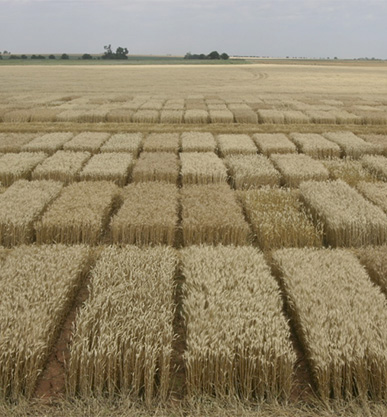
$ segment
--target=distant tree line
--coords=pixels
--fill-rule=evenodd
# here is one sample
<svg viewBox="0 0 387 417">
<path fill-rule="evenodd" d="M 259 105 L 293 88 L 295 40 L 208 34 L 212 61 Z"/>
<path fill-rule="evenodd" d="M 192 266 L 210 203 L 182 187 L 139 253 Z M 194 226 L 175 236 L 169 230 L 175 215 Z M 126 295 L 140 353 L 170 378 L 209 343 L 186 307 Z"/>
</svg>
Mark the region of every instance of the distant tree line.
<svg viewBox="0 0 387 417">
<path fill-rule="evenodd" d="M 102 55 L 102 59 L 114 59 L 125 60 L 129 58 L 127 56 L 129 52 L 127 48 L 118 47 L 115 52 L 113 52 L 110 44 L 106 46 L 104 46 L 105 51 L 103 57 Z"/>
<path fill-rule="evenodd" d="M 193 54 L 189 52 L 184 56 L 184 59 L 191 59 L 210 60 L 225 60 L 229 59 L 229 55 L 226 53 L 219 54 L 217 51 L 213 51 L 207 55 L 203 54 Z"/>
</svg>

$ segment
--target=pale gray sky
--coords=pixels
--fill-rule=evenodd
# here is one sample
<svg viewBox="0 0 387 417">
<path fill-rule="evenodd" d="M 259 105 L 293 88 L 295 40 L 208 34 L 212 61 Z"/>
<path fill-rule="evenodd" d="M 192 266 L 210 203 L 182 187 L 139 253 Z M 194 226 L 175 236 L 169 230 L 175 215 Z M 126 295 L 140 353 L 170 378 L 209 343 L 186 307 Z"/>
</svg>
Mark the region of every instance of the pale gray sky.
<svg viewBox="0 0 387 417">
<path fill-rule="evenodd" d="M 387 58 L 387 0 L 162 0 L 0 0 L 0 51 L 9 50 L 13 53 L 102 53 L 104 45 L 111 43 L 114 48 L 118 46 L 128 47 L 130 54 L 184 54 L 188 51 L 195 53 L 208 53 L 213 50 L 236 55 L 330 57 L 350 58 L 355 57 L 372 57 Z"/>
</svg>

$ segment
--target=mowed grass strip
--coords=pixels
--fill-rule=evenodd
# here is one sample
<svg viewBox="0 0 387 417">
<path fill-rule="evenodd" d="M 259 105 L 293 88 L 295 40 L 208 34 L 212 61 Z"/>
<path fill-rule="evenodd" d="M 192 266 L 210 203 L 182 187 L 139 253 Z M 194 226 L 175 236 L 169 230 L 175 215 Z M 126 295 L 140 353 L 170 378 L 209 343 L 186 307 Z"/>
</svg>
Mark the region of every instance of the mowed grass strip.
<svg viewBox="0 0 387 417">
<path fill-rule="evenodd" d="M 345 250 L 319 249 L 283 249 L 273 253 L 274 266 L 279 272 L 288 304 L 297 334 L 307 355 L 319 396 L 326 401 L 331 398 L 340 399 L 349 399 L 356 395 L 364 399 L 369 396 L 374 399 L 387 399 L 387 301 L 380 289 L 373 285 L 369 277 L 354 255 Z"/>
<path fill-rule="evenodd" d="M 31 141 L 38 136 L 38 134 L 28 133 L 0 133 L 0 153 L 6 153 L 10 152 L 15 153 L 20 152 L 22 147 Z"/>
<path fill-rule="evenodd" d="M 23 397 L 29 398 L 33 395 L 37 380 L 44 368 L 47 359 L 66 316 L 84 276 L 88 271 L 90 260 L 89 249 L 82 246 L 65 247 L 61 245 L 43 246 L 23 246 L 11 250 L 2 263 L 0 271 L 0 288 L 2 295 L 2 300 L 0 306 L 0 331 L 1 335 L 0 352 L 0 396 L 2 400 L 18 401 Z"/>
<path fill-rule="evenodd" d="M 275 189 L 269 187 L 265 187 L 258 190 L 252 190 L 239 192 L 238 196 L 241 201 L 250 225 L 251 224 L 255 237 L 260 248 L 265 251 L 285 247 L 299 247 L 312 246 L 321 247 L 323 239 L 321 225 L 314 226 L 312 219 L 300 202 L 298 191 L 281 188 Z"/>
<path fill-rule="evenodd" d="M 112 219 L 110 228 L 111 230 L 111 239 L 113 243 L 122 243 L 142 245 L 167 244 L 172 246 L 174 244 L 178 221 L 178 209 L 179 205 L 178 198 L 178 190 L 176 185 L 153 182 L 131 184 L 124 188 L 122 193 L 124 202 L 118 212 Z"/>
<path fill-rule="evenodd" d="M 179 150 L 180 144 L 180 139 L 178 133 L 151 133 L 144 139 L 143 146 L 143 151 L 148 152 L 172 152 L 177 154 Z"/>
<path fill-rule="evenodd" d="M 225 184 L 209 184 L 207 185 L 186 185 L 181 190 L 182 212 L 182 224 L 184 245 L 188 245 L 205 243 L 210 244 L 225 244 L 244 245 L 249 243 L 250 234 L 250 230 L 245 220 L 241 209 L 236 200 L 235 193 Z"/>
<path fill-rule="evenodd" d="M 258 148 L 259 152 L 267 156 L 268 156 L 274 153 L 296 153 L 297 151 L 295 144 L 288 139 L 284 134 L 279 133 L 269 134 L 261 133 L 259 134 L 254 134 L 253 138 Z"/>
<path fill-rule="evenodd" d="M 281 177 L 280 173 L 275 169 L 272 162 L 265 155 L 230 155 L 225 159 L 225 163 L 228 169 L 234 189 L 244 189 L 255 188 L 267 185 L 272 186 L 279 186 Z"/>
<path fill-rule="evenodd" d="M 20 179 L 30 179 L 32 170 L 40 163 L 46 159 L 48 155 L 42 152 L 22 152 L 18 153 L 10 153 L 4 154 L 0 156 L 0 181 L 4 186 L 8 186 Z"/>
<path fill-rule="evenodd" d="M 302 181 L 311 180 L 316 180 L 323 181 L 329 179 L 329 172 L 321 162 L 307 155 L 301 154 L 272 154 L 270 158 L 276 168 L 281 174 L 285 184 L 290 187 L 298 187 Z"/>
<path fill-rule="evenodd" d="M 117 394 L 129 395 L 135 398 L 142 397 L 149 405 L 155 398 L 164 401 L 169 393 L 172 371 L 171 366 L 172 344 L 174 339 L 173 324 L 175 307 L 174 302 L 175 285 L 174 280 L 177 257 L 174 250 L 166 247 L 142 249 L 132 246 L 119 247 L 108 247 L 104 249 L 92 273 L 90 287 L 90 296 L 77 316 L 70 349 L 70 356 L 66 371 L 68 392 L 69 396 L 94 397 L 112 397 Z"/>
<path fill-rule="evenodd" d="M 357 184 L 357 190 L 370 201 L 378 206 L 382 209 L 387 213 L 387 182 L 375 182 L 371 183 L 362 181 Z"/>
<path fill-rule="evenodd" d="M 376 181 L 376 176 L 374 175 L 368 170 L 364 168 L 361 161 L 348 158 L 338 159 L 340 158 L 332 158 L 334 159 L 321 161 L 328 170 L 330 175 L 330 179 L 335 180 L 341 180 L 347 183 L 352 186 L 354 186 L 361 181 L 372 182 Z"/>
<path fill-rule="evenodd" d="M 366 154 L 380 154 L 381 150 L 378 146 L 371 143 L 365 141 L 351 132 L 345 131 L 340 132 L 328 132 L 323 134 L 324 137 L 340 146 L 345 156 L 350 157 L 357 159 Z"/>
<path fill-rule="evenodd" d="M 217 136 L 218 147 L 221 155 L 225 157 L 232 154 L 257 154 L 257 148 L 254 143 L 252 139 L 247 135 L 243 134 L 223 134 Z"/>
<path fill-rule="evenodd" d="M 368 201 L 354 189 L 341 180 L 323 182 L 311 181 L 303 182 L 300 186 L 301 198 L 312 214 L 315 220 L 322 223 L 324 232 L 324 237 L 327 243 L 334 247 L 339 246 L 352 246 L 356 247 L 366 245 L 381 244 L 387 241 L 387 216 L 382 209 Z"/>
<path fill-rule="evenodd" d="M 387 157 L 386 157 L 379 155 L 375 156 L 371 155 L 366 155 L 361 159 L 363 166 L 379 179 L 383 181 L 387 181 Z"/>
<path fill-rule="evenodd" d="M 36 137 L 36 138 L 22 146 L 20 150 L 27 152 L 44 152 L 50 154 L 52 154 L 58 150 L 63 148 L 66 143 L 71 140 L 74 135 L 70 132 L 55 132 L 53 133 L 48 133 L 44 135 Z"/>
<path fill-rule="evenodd" d="M 214 137 L 211 133 L 207 132 L 183 132 L 181 138 L 181 147 L 183 152 L 215 152 L 216 148 L 216 142 Z"/>
<path fill-rule="evenodd" d="M 80 173 L 80 180 L 98 181 L 103 180 L 115 182 L 118 185 L 123 186 L 127 183 L 133 164 L 133 159 L 132 154 L 120 152 L 114 152 L 110 153 L 101 153 L 93 156 Z"/>
<path fill-rule="evenodd" d="M 68 142 L 64 144 L 63 149 L 71 151 L 86 151 L 92 153 L 97 153 L 103 144 L 107 141 L 111 134 L 106 132 L 82 132 L 74 137 L 73 139 Z"/>
<path fill-rule="evenodd" d="M 184 356 L 188 396 L 193 397 L 215 395 L 222 399 L 239 397 L 244 400 L 257 400 L 287 398 L 291 391 L 293 368 L 296 357 L 291 345 L 289 328 L 282 312 L 282 302 L 279 288 L 268 267 L 262 254 L 256 249 L 250 247 L 200 246 L 192 246 L 181 251 L 182 271 L 185 278 L 183 286 L 183 313 L 186 330 L 186 349 Z"/>
<path fill-rule="evenodd" d="M 296 145 L 298 147 L 299 151 L 316 159 L 329 158 L 341 157 L 341 150 L 339 146 L 335 143 L 330 141 L 322 136 L 322 135 L 310 133 L 291 133 L 290 138 Z"/>
<path fill-rule="evenodd" d="M 50 179 L 60 181 L 67 183 L 78 180 L 81 169 L 89 159 L 91 155 L 87 152 L 57 151 L 56 153 L 46 159 L 36 167 L 32 173 L 32 179 L 38 180 L 41 179 Z"/>
<path fill-rule="evenodd" d="M 50 202 L 57 197 L 63 187 L 62 183 L 56 182 L 49 180 L 35 181 L 19 180 L 0 195 L 0 244 L 7 247 L 19 244 L 32 242 L 34 238 L 34 223 L 40 216 Z"/>
<path fill-rule="evenodd" d="M 119 133 L 115 134 L 101 147 L 100 152 L 125 152 L 132 153 L 134 157 L 138 156 L 142 143 L 143 137 L 141 133 Z"/>
<path fill-rule="evenodd" d="M 35 223 L 36 237 L 37 243 L 64 243 L 69 244 L 84 243 L 92 245 L 98 243 L 109 222 L 111 212 L 118 203 L 120 190 L 114 183 L 105 181 L 84 182 L 74 183 L 64 188 L 59 198 L 55 200 L 44 214 L 40 220 Z"/>
<path fill-rule="evenodd" d="M 177 155 L 175 153 L 167 152 L 142 152 L 133 169 L 132 178 L 134 182 L 142 182 L 155 181 L 166 182 L 176 184 L 178 179 L 180 168 L 180 162 Z"/>
<path fill-rule="evenodd" d="M 227 170 L 222 160 L 213 152 L 184 152 L 180 154 L 182 183 L 185 184 L 198 184 L 221 183 L 227 181 Z"/>
</svg>

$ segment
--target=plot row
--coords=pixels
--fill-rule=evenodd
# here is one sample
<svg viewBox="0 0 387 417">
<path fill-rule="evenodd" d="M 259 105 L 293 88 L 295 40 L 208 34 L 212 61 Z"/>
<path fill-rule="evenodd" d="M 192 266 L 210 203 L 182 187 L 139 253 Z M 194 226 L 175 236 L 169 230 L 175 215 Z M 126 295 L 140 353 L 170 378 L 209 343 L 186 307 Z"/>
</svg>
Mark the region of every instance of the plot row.
<svg viewBox="0 0 387 417">
<path fill-rule="evenodd" d="M 147 403 L 155 398 L 163 400 L 169 395 L 175 370 L 172 364 L 173 342 L 177 337 L 173 323 L 176 315 L 175 292 L 178 279 L 183 278 L 181 304 L 186 347 L 182 356 L 188 397 L 212 395 L 256 400 L 287 398 L 292 389 L 296 367 L 296 355 L 291 342 L 291 331 L 284 309 L 279 282 L 289 310 L 293 331 L 301 341 L 316 392 L 322 399 L 360 397 L 387 399 L 387 300 L 382 291 L 386 292 L 387 247 L 364 249 L 358 254 L 380 286 L 374 284 L 355 255 L 349 251 L 334 249 L 283 249 L 273 253 L 270 262 L 277 281 L 261 251 L 250 247 L 215 247 L 195 246 L 178 251 L 165 247 L 142 249 L 133 246 L 107 247 L 97 253 L 84 246 L 48 246 L 24 246 L 8 251 L 0 251 L 0 288 L 2 295 L 0 326 L 3 341 L 0 345 L 0 397 L 15 400 L 23 396 L 31 397 L 75 295 L 90 270 L 89 296 L 77 314 L 64 370 L 68 397 L 113 396 L 119 393 L 144 398 Z"/>
<path fill-rule="evenodd" d="M 381 244 L 387 241 L 387 183 L 359 183 L 358 191 L 340 180 L 323 182 L 311 181 L 303 182 L 298 190 L 265 187 L 261 189 L 235 192 L 226 184 L 188 185 L 179 189 L 174 185 L 155 182 L 131 184 L 121 189 L 112 182 L 104 181 L 80 182 L 64 187 L 62 183 L 49 180 L 33 181 L 19 180 L 0 195 L 0 245 L 11 246 L 24 243 L 85 243 L 93 245 L 100 243 L 127 243 L 141 245 L 164 244 L 178 246 L 185 246 L 199 243 L 246 245 L 256 242 L 264 250 L 283 247 L 321 246 L 325 243 L 334 246 L 361 246 L 367 244 Z"/>
</svg>

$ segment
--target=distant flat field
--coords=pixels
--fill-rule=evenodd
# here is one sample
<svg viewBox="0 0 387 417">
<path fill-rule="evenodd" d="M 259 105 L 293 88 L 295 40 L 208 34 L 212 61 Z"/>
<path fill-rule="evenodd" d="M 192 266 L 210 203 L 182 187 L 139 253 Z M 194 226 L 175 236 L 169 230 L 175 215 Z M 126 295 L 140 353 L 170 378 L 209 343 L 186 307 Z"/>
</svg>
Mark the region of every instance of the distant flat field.
<svg viewBox="0 0 387 417">
<path fill-rule="evenodd" d="M 15 97 L 15 95 L 28 94 L 31 98 L 35 95 L 73 94 L 84 95 L 127 94 L 161 95 L 167 98 L 180 97 L 185 98 L 190 95 L 215 95 L 219 97 L 250 97 L 263 94 L 273 94 L 283 97 L 312 95 L 318 98 L 322 96 L 329 98 L 351 97 L 369 100 L 385 98 L 387 93 L 387 85 L 385 81 L 386 65 L 378 63 L 351 66 L 347 64 L 318 65 L 266 64 L 236 65 L 167 65 L 105 66 L 101 65 L 53 66 L 24 66 L 14 65 L 0 66 L 0 97 Z"/>
</svg>

